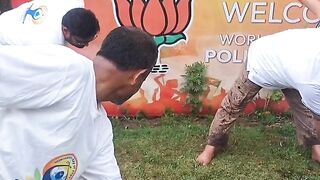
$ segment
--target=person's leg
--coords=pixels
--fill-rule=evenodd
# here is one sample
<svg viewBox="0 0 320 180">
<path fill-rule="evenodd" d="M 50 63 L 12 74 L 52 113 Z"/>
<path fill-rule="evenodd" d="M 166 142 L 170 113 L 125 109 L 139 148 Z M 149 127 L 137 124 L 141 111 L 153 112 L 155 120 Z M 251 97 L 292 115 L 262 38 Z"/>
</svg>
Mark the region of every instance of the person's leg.
<svg viewBox="0 0 320 180">
<path fill-rule="evenodd" d="M 197 157 L 197 162 L 202 165 L 208 165 L 217 153 L 217 150 L 221 148 L 226 146 L 228 142 L 228 135 L 231 127 L 234 123 L 237 118 L 242 114 L 245 107 L 253 98 L 259 91 L 261 87 L 252 82 L 248 78 L 248 73 L 245 69 L 241 73 L 240 77 L 236 80 L 234 84 L 224 99 L 213 120 L 209 131 L 208 144 L 205 148 L 203 152 Z"/>
<path fill-rule="evenodd" d="M 282 90 L 284 94 L 292 112 L 293 118 L 293 122 L 295 123 L 296 127 L 297 137 L 299 145 L 302 145 L 306 147 L 312 147 L 312 159 L 318 162 L 320 162 L 320 118 L 319 116 L 315 114 L 304 105 L 301 100 L 301 97 L 298 91 L 293 89 L 284 89 L 286 90 Z"/>
<path fill-rule="evenodd" d="M 313 122 L 315 133 L 314 133 L 316 137 L 316 140 L 312 147 L 312 159 L 317 162 L 320 163 L 320 116 L 314 113 L 313 112 L 314 119 L 313 117 Z"/>
</svg>

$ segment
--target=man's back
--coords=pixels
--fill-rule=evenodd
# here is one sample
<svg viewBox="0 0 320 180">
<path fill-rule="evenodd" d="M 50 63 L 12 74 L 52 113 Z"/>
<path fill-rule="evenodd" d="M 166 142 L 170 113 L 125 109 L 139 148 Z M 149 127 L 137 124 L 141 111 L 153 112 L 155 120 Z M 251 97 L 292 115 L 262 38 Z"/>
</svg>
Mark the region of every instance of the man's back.
<svg viewBox="0 0 320 180">
<path fill-rule="evenodd" d="M 320 49 L 318 43 L 320 40 L 320 33 L 319 29 L 312 28 L 308 29 L 292 29 L 271 35 L 263 37 L 252 43 L 249 49 L 248 62 L 248 68 L 258 81 L 267 82 L 262 87 L 285 88 L 293 88 L 296 84 L 316 79 L 315 76 L 320 76 Z"/>
<path fill-rule="evenodd" d="M 307 29 L 293 29 L 285 31 L 264 37 L 252 43 L 249 50 L 248 59 L 248 64 L 247 68 L 249 72 L 248 78 L 255 83 L 265 88 L 276 89 L 281 89 L 290 88 L 298 90 L 302 98 L 303 103 L 314 112 L 320 114 L 320 50 L 319 46 L 320 38 L 320 31 L 316 28 L 311 28 Z"/>
<path fill-rule="evenodd" d="M 84 3 L 83 0 L 35 0 L 30 2 L 25 3 L 15 9 L 6 12 L 0 15 L 0 44 L 20 44 L 24 45 L 29 44 L 57 44 L 64 45 L 65 41 L 63 36 L 61 24 L 62 17 L 66 14 L 66 12 L 73 8 L 84 7 Z"/>
<path fill-rule="evenodd" d="M 93 67 L 91 61 L 66 47 L 57 45 L 48 46 L 4 46 L 0 48 L 0 137 L 1 141 L 0 148 L 0 179 L 26 179 L 38 172 L 43 177 L 56 177 L 63 175 L 77 179 L 87 171 L 93 161 L 102 149 L 105 149 L 104 145 L 111 142 L 109 146 L 113 152 L 112 141 L 112 131 L 110 123 L 103 108 L 97 105 L 95 90 L 95 80 Z M 116 168 L 113 173 L 118 173 Z M 111 155 L 111 161 L 115 161 Z"/>
</svg>

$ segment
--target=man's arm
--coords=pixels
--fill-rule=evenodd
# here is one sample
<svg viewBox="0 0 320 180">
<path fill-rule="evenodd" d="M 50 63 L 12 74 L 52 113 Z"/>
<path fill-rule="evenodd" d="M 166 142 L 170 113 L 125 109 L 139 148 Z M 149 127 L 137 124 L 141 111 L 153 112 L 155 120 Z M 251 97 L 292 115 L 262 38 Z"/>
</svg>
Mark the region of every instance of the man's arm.
<svg viewBox="0 0 320 180">
<path fill-rule="evenodd" d="M 89 164 L 79 178 L 81 180 L 89 179 L 98 180 L 104 180 L 108 179 L 117 180 L 122 180 L 117 162 L 115 158 L 114 151 L 113 139 L 112 126 L 110 121 L 107 117 L 107 115 L 103 107 L 100 107 L 101 116 L 102 118 L 97 121 L 97 127 L 96 131 L 99 135 L 97 136 L 99 144 L 96 147 L 96 152 L 93 152 L 94 156 L 89 163 Z"/>
<path fill-rule="evenodd" d="M 298 0 L 307 7 L 319 18 L 320 18 L 320 0 Z"/>
<path fill-rule="evenodd" d="M 210 127 L 208 139 L 208 143 L 205 148 L 203 152 L 197 157 L 197 162 L 202 165 L 208 165 L 215 156 L 217 154 L 218 150 L 227 146 L 230 131 L 232 126 L 241 114 L 242 114 L 245 107 L 254 97 L 259 91 L 262 88 L 248 79 L 248 73 L 244 67 L 240 75 L 231 88 L 228 93 L 224 98 L 221 104 L 221 108 L 218 109 L 213 121 Z"/>
</svg>

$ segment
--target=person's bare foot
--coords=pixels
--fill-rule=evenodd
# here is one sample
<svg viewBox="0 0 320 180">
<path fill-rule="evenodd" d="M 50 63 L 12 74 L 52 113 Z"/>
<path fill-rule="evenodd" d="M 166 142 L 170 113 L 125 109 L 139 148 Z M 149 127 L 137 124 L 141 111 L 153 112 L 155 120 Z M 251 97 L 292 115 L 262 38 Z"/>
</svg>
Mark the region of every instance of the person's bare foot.
<svg viewBox="0 0 320 180">
<path fill-rule="evenodd" d="M 315 162 L 320 163 L 320 145 L 313 145 L 312 148 L 312 160 L 317 161 Z"/>
<path fill-rule="evenodd" d="M 206 146 L 202 153 L 198 156 L 196 160 L 199 165 L 205 166 L 209 165 L 209 164 L 215 156 L 215 147 L 210 145 L 206 145 Z"/>
</svg>

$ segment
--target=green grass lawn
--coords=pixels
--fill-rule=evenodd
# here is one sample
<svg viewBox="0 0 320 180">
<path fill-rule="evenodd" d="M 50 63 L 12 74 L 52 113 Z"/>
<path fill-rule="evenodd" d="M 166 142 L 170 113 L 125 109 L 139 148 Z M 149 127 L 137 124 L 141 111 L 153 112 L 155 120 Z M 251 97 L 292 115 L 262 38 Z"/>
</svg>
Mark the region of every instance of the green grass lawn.
<svg viewBox="0 0 320 180">
<path fill-rule="evenodd" d="M 259 112 L 254 115 L 243 119 L 237 124 L 233 130 L 230 143 L 230 147 L 223 153 L 216 157 L 211 165 L 207 167 L 198 166 L 195 161 L 195 158 L 205 145 L 208 129 L 211 122 L 211 117 L 207 118 L 198 118 L 175 116 L 170 114 L 157 121 L 153 121 L 141 118 L 133 120 L 113 120 L 115 145 L 116 156 L 120 167 L 123 178 L 127 180 L 150 179 L 160 179 L 169 180 L 184 179 L 188 180 L 199 179 L 207 180 L 216 179 L 303 179 L 320 179 L 320 166 L 309 159 L 311 155 L 310 150 L 303 149 L 296 144 L 295 131 L 289 120 L 289 116 L 275 116 Z"/>
</svg>

